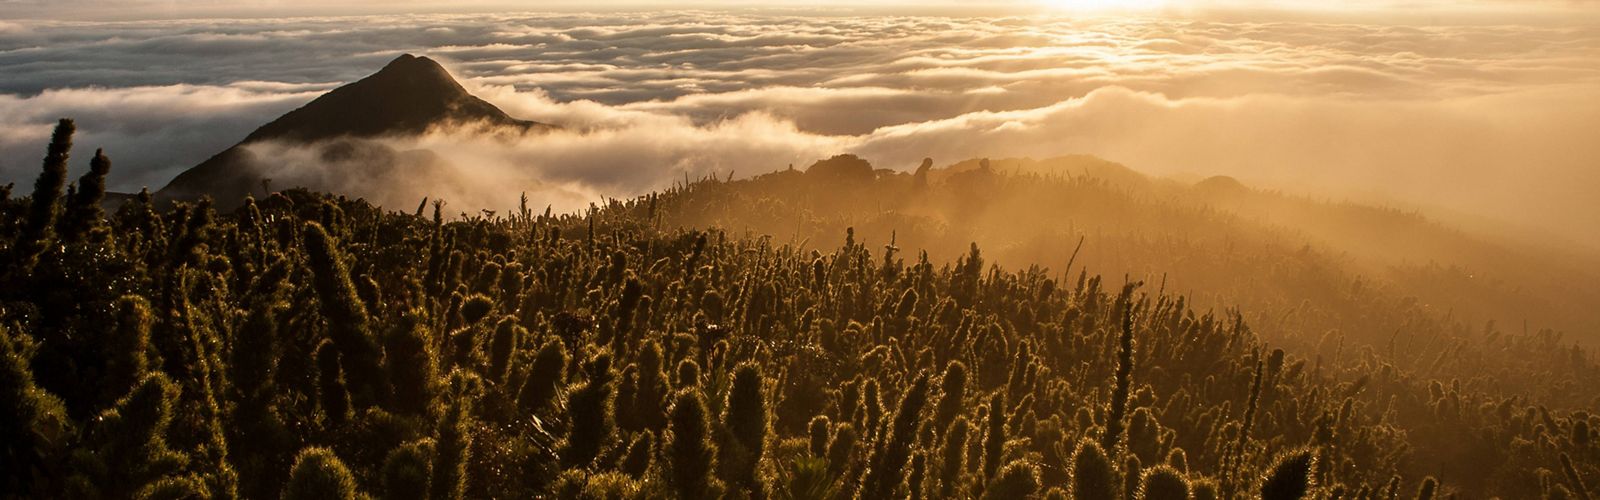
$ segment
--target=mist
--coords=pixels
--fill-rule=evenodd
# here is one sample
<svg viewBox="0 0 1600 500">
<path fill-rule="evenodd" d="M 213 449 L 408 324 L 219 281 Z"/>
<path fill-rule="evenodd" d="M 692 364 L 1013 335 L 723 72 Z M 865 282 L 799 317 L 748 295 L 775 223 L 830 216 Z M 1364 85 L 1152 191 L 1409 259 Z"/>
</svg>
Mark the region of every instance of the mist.
<svg viewBox="0 0 1600 500">
<path fill-rule="evenodd" d="M 455 182 L 315 177 L 404 211 L 421 196 L 443 197 L 464 212 L 510 209 L 525 190 L 534 202 L 575 211 L 603 197 L 629 197 L 708 175 L 750 176 L 806 164 L 839 153 L 856 153 L 882 168 L 910 170 L 925 156 L 943 165 L 971 158 L 1092 154 L 1159 176 L 1191 180 L 1226 174 L 1255 187 L 1401 208 L 1487 227 L 1517 227 L 1587 245 L 1600 246 L 1600 169 L 1593 168 L 1600 149 L 1589 137 L 1600 122 L 1600 32 L 1582 24 L 1437 25 L 1238 22 L 1152 18 L 825 17 L 698 12 L 641 14 L 435 15 L 211 21 L 145 21 L 114 23 L 12 22 L 0 34 L 0 62 L 13 70 L 0 77 L 0 175 L 8 182 L 29 182 L 51 123 L 59 116 L 78 117 L 84 146 L 105 148 L 118 162 L 112 190 L 152 188 L 241 138 L 250 129 L 338 84 L 359 78 L 403 50 L 440 59 L 468 89 L 516 117 L 560 125 L 562 132 L 517 138 L 467 127 L 378 141 L 393 152 L 428 152 L 426 172 L 452 171 Z M 286 155 L 274 179 L 284 187 L 306 177 L 318 155 Z"/>
</svg>

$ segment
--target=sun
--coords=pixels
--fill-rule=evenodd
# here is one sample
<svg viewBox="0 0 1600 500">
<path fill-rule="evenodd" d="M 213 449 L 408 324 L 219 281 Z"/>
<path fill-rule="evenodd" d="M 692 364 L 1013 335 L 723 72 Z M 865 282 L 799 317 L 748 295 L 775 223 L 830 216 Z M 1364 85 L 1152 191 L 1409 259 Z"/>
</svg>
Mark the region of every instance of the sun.
<svg viewBox="0 0 1600 500">
<path fill-rule="evenodd" d="M 1156 9 L 1165 6 L 1167 0 L 1039 0 L 1042 4 L 1052 9 L 1078 11 L 1106 11 L 1145 10 Z"/>
</svg>

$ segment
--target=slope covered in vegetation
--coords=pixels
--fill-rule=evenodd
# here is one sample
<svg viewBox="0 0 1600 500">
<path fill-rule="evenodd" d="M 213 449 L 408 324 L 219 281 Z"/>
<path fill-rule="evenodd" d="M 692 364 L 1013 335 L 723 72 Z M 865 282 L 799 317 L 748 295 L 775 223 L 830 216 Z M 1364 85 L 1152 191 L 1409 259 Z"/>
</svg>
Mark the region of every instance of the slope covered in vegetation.
<svg viewBox="0 0 1600 500">
<path fill-rule="evenodd" d="M 0 489 L 5 496 L 84 498 L 812 498 L 1430 498 L 1456 492 L 1467 498 L 1586 498 L 1598 469 L 1593 356 L 1546 333 L 1462 339 L 1437 331 L 1403 351 L 1342 347 L 1327 356 L 1266 345 L 1241 314 L 1204 312 L 1159 283 L 995 266 L 980 243 L 944 260 L 861 243 L 896 228 L 880 221 L 793 246 L 720 229 L 685 229 L 677 223 L 717 210 L 778 211 L 781 201 L 746 200 L 737 183 L 697 182 L 639 199 L 609 202 L 581 216 L 517 212 L 446 220 L 440 203 L 411 213 L 385 212 L 364 202 L 289 190 L 221 214 L 204 202 L 163 208 L 144 196 L 108 215 L 98 211 L 107 158 L 63 195 L 72 124 L 63 122 L 31 197 L 0 197 L 0 249 L 6 256 L 0 290 Z"/>
</svg>

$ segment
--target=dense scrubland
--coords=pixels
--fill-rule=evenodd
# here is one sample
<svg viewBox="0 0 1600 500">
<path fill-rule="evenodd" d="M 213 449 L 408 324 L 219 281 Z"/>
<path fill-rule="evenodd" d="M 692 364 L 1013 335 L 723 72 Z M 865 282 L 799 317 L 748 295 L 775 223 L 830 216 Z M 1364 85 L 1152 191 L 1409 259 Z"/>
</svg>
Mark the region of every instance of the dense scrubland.
<svg viewBox="0 0 1600 500">
<path fill-rule="evenodd" d="M 833 162 L 741 183 L 699 179 L 643 198 L 607 201 L 578 216 L 519 209 L 453 216 L 437 201 L 403 212 L 298 189 L 272 193 L 225 214 L 205 203 L 164 203 L 143 194 L 108 214 L 100 206 L 111 161 L 97 152 L 89 174 L 66 186 L 72 124 L 61 124 L 30 196 L 0 196 L 0 349 L 0 496 L 37 498 L 1073 498 L 1079 499 L 1342 498 L 1589 498 L 1600 469 L 1595 358 L 1554 331 L 1467 327 L 1385 281 L 1368 284 L 1310 250 L 1282 253 L 1280 235 L 1239 231 L 1234 215 L 1134 196 L 1109 181 L 955 169 L 897 176 Z M 1004 203 L 1027 203 L 1023 189 L 1046 190 L 1081 212 L 1030 206 L 1046 239 L 1030 242 L 966 234 Z M 1056 229 L 1067 214 L 1086 227 L 1154 220 L 1184 232 L 1118 236 L 1104 230 L 1078 231 L 1101 257 L 1073 259 L 1078 236 Z M 1171 266 L 1174 286 L 1139 275 L 1096 276 L 1093 269 L 1119 269 L 1112 254 Z M 994 253 L 1042 251 L 1055 266 L 994 265 Z M 846 206 L 921 199 L 933 208 L 897 205 L 868 220 Z"/>
</svg>

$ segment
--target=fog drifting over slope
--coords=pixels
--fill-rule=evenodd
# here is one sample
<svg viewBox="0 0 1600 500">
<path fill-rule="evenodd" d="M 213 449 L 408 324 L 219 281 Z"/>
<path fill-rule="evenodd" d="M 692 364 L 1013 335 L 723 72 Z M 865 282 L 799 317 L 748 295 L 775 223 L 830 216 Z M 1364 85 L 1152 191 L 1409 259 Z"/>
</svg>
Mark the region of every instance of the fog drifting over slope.
<svg viewBox="0 0 1600 500">
<path fill-rule="evenodd" d="M 392 143 L 398 149 L 426 147 L 461 171 L 481 175 L 454 197 L 458 208 L 509 208 L 521 189 L 550 191 L 533 201 L 574 209 L 587 197 L 632 195 L 711 172 L 752 175 L 844 152 L 857 153 L 883 167 L 908 170 L 926 155 L 945 163 L 967 158 L 1092 153 L 1150 173 L 1180 176 L 1232 175 L 1252 184 L 1323 195 L 1396 201 L 1555 229 L 1590 243 L 1600 242 L 1600 144 L 1591 139 L 1600 125 L 1600 26 L 1420 26 L 1039 18 L 839 17 L 692 12 L 671 14 L 444 15 L 225 21 L 0 22 L 0 162 L 0 180 L 30 183 L 54 118 L 77 117 L 82 147 L 105 147 L 115 162 L 112 189 L 153 188 L 244 136 L 249 130 L 337 85 L 360 78 L 403 51 L 439 58 L 475 93 L 520 118 L 565 125 L 569 131 L 536 139 L 487 139 L 452 130 Z"/>
</svg>

